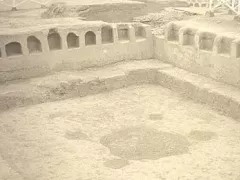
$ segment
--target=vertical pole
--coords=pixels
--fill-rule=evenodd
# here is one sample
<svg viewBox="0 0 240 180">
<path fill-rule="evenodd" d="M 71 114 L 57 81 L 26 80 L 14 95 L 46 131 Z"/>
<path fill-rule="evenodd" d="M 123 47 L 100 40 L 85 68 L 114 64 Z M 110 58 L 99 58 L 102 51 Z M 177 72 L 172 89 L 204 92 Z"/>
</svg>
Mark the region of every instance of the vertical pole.
<svg viewBox="0 0 240 180">
<path fill-rule="evenodd" d="M 240 0 L 238 0 L 237 3 L 237 15 L 239 15 L 240 11 Z"/>
<path fill-rule="evenodd" d="M 17 10 L 16 4 L 16 0 L 12 0 L 12 9 L 10 10 L 15 11 Z"/>
<path fill-rule="evenodd" d="M 210 0 L 209 2 L 209 6 L 211 13 L 212 11 L 212 1 L 214 0 Z"/>
</svg>

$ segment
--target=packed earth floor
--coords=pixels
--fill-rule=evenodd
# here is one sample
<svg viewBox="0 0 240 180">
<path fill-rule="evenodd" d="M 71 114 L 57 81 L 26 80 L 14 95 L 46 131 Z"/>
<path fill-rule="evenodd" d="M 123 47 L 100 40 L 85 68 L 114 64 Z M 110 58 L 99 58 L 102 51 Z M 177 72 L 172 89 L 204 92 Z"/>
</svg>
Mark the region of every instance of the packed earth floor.
<svg viewBox="0 0 240 180">
<path fill-rule="evenodd" d="M 206 106 L 194 103 L 184 99 L 175 93 L 160 86 L 150 85 L 139 85 L 90 96 L 13 109 L 0 114 L 0 160 L 1 170 L 0 179 L 5 180 L 90 180 L 151 180 L 210 180 L 214 179 L 221 180 L 235 180 L 239 177 L 240 161 L 240 124 L 233 119 L 220 115 Z"/>
</svg>

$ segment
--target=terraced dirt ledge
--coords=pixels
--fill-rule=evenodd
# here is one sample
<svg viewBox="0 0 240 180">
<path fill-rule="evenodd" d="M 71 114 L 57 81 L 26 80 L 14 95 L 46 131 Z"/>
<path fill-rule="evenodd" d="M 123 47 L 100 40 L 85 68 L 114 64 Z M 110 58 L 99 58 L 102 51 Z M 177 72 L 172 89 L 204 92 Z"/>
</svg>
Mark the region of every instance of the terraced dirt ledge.
<svg viewBox="0 0 240 180">
<path fill-rule="evenodd" d="M 124 62 L 118 63 L 102 68 L 97 68 L 71 72 L 67 71 L 57 72 L 48 76 L 19 81 L 20 82 L 9 82 L 1 85 L 0 98 L 0 110 L 3 111 L 16 107 L 26 106 L 30 105 L 76 97 L 81 97 L 93 94 L 101 93 L 129 86 L 141 84 L 157 84 L 177 92 L 184 97 L 210 106 L 221 113 L 239 120 L 240 116 L 240 94 L 238 89 L 233 87 L 196 74 L 191 73 L 181 69 L 173 67 L 169 64 L 163 63 L 157 60 L 152 59 L 150 60 L 145 60 Z"/>
</svg>

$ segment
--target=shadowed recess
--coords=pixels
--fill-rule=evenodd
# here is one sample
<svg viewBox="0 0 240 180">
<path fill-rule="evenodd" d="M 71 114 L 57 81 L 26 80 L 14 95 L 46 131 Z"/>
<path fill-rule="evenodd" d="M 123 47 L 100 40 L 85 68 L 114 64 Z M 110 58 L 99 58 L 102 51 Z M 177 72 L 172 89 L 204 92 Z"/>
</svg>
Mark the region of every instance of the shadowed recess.
<svg viewBox="0 0 240 180">
<path fill-rule="evenodd" d="M 208 51 L 212 51 L 213 47 L 213 43 L 216 35 L 211 33 L 205 32 L 207 33 L 202 33 L 200 37 L 200 42 L 199 40 L 200 46 L 199 44 L 200 49 L 206 50 Z"/>
<path fill-rule="evenodd" d="M 199 3 L 195 3 L 195 7 L 200 7 Z"/>
<path fill-rule="evenodd" d="M 135 32 L 135 36 L 137 39 L 141 39 L 146 37 L 146 33 L 144 27 L 140 26 L 135 26 L 137 27 L 134 27 Z"/>
<path fill-rule="evenodd" d="M 88 31 L 85 35 L 85 44 L 86 46 L 91 45 L 95 45 L 96 43 L 96 36 L 94 32 L 90 31 Z"/>
<path fill-rule="evenodd" d="M 240 43 L 237 43 L 236 53 L 236 57 L 239 58 L 240 58 Z"/>
<path fill-rule="evenodd" d="M 67 42 L 68 48 L 75 48 L 79 47 L 79 37 L 74 33 L 69 33 L 67 36 Z"/>
<path fill-rule="evenodd" d="M 109 148 L 110 152 L 114 155 L 120 157 L 124 159 L 136 160 L 147 159 L 154 160 L 159 158 L 164 157 L 183 154 L 188 152 L 189 143 L 187 139 L 181 135 L 158 131 L 154 129 L 150 128 L 142 127 L 129 127 L 131 128 L 126 128 L 112 133 L 102 137 L 100 140 L 100 143 Z"/>
<path fill-rule="evenodd" d="M 169 28 L 171 29 L 168 29 L 168 38 L 167 36 L 168 40 L 169 41 L 178 41 L 179 39 L 179 27 L 174 24 Z"/>
<path fill-rule="evenodd" d="M 122 29 L 118 29 L 118 37 L 119 41 L 128 41 L 129 39 L 129 35 L 128 28 L 124 28 Z"/>
<path fill-rule="evenodd" d="M 185 32 L 184 31 L 183 38 L 183 45 L 187 45 L 191 46 L 195 45 L 195 31 L 190 29 L 188 30 Z"/>
<path fill-rule="evenodd" d="M 27 44 L 29 52 L 30 53 L 42 52 L 42 48 L 40 40 L 34 36 L 29 36 L 27 39 Z"/>
<path fill-rule="evenodd" d="M 10 42 L 12 43 L 8 43 L 5 47 L 7 56 L 21 55 L 22 53 L 22 48 L 20 43 L 16 42 Z"/>
<path fill-rule="evenodd" d="M 104 44 L 109 43 L 113 43 L 113 30 L 111 26 L 104 26 L 103 28 L 102 26 L 101 33 L 102 43 Z"/>
<path fill-rule="evenodd" d="M 223 54 L 229 54 L 230 56 L 231 50 L 231 46 L 232 40 L 231 38 L 223 37 L 220 42 L 218 46 L 218 53 Z"/>
<path fill-rule="evenodd" d="M 49 49 L 52 50 L 58 50 L 62 48 L 61 39 L 60 35 L 58 35 L 60 34 L 56 32 L 52 32 L 50 31 L 47 38 L 48 38 Z"/>
</svg>

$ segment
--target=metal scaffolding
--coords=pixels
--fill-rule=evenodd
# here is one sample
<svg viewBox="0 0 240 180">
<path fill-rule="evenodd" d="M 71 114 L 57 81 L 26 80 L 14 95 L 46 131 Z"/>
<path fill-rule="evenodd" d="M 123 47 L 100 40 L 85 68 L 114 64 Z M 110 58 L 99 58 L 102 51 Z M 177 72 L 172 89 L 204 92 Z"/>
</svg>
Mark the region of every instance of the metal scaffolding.
<svg viewBox="0 0 240 180">
<path fill-rule="evenodd" d="M 212 1 L 214 0 L 209 0 L 209 9 L 211 12 L 215 12 L 213 11 L 218 8 L 223 6 L 227 7 L 230 11 L 237 15 L 240 15 L 240 0 L 216 0 Z"/>
<path fill-rule="evenodd" d="M 17 10 L 17 7 L 27 2 L 33 2 L 37 4 L 41 5 L 41 7 L 45 7 L 51 0 L 23 0 L 20 2 L 16 2 L 16 0 L 12 0 L 11 3 L 6 3 L 5 0 L 0 0 L 0 4 L 5 5 L 3 6 L 11 7 L 12 10 Z"/>
</svg>

